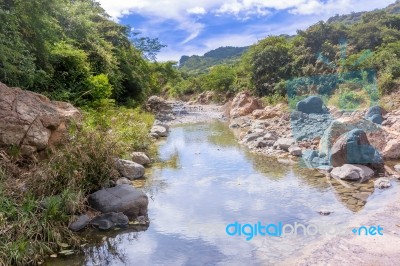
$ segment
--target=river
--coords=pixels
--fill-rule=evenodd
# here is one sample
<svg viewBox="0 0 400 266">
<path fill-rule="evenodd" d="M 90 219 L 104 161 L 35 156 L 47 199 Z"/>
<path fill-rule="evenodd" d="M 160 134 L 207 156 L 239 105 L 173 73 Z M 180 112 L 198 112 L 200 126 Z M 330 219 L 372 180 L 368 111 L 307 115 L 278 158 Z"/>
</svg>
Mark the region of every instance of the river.
<svg viewBox="0 0 400 266">
<path fill-rule="evenodd" d="M 172 127 L 170 136 L 159 146 L 159 156 L 163 163 L 155 164 L 147 173 L 145 179 L 133 182 L 137 186 L 144 190 L 150 198 L 149 209 L 150 226 L 144 231 L 138 232 L 134 229 L 121 230 L 98 234 L 84 250 L 84 254 L 48 261 L 48 265 L 256 265 L 268 265 L 278 263 L 284 259 L 297 256 L 308 245 L 317 242 L 334 234 L 351 234 L 354 218 L 372 213 L 385 204 L 385 200 L 398 188 L 396 184 L 391 190 L 379 191 L 374 190 L 372 181 L 346 188 L 333 180 L 329 180 L 314 170 L 304 168 L 301 163 L 281 164 L 276 160 L 252 153 L 237 143 L 232 132 L 224 122 L 213 122 L 179 125 Z M 291 224 L 300 223 L 306 225 L 311 224 L 330 229 L 331 233 L 321 233 L 304 235 L 300 229 L 299 235 L 273 236 L 256 235 L 249 241 L 245 235 L 227 235 L 226 226 L 235 223 L 240 224 Z M 330 211 L 330 215 L 320 215 L 321 210 Z M 231 225 L 229 232 L 233 234 L 235 228 Z M 354 198 L 355 194 L 363 197 Z"/>
</svg>

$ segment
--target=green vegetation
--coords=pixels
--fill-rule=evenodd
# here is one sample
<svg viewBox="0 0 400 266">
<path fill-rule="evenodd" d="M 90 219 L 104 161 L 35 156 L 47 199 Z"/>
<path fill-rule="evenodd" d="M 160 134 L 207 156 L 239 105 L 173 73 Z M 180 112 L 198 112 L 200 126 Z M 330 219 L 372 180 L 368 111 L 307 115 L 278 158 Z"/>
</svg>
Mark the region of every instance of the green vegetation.
<svg viewBox="0 0 400 266">
<path fill-rule="evenodd" d="M 179 62 L 179 66 L 180 70 L 188 74 L 193 75 L 204 74 L 208 72 L 212 67 L 216 65 L 223 64 L 232 65 L 239 61 L 241 56 L 249 47 L 232 47 L 228 46 L 226 47 L 221 47 L 210 51 L 201 56 L 194 55 L 189 57 L 190 56 L 182 56 Z"/>
<path fill-rule="evenodd" d="M 20 157 L 17 152 L 10 153 L 0 152 L 0 265 L 19 265 L 36 264 L 43 262 L 44 256 L 66 250 L 78 248 L 86 240 L 68 230 L 67 225 L 74 220 L 76 216 L 87 211 L 86 198 L 88 194 L 104 187 L 109 187 L 119 175 L 115 168 L 114 158 L 125 157 L 132 151 L 138 151 L 153 152 L 148 133 L 154 121 L 153 115 L 142 113 L 139 109 L 113 108 L 101 109 L 96 110 L 90 109 L 84 112 L 85 119 L 81 129 L 71 128 L 72 139 L 64 146 L 47 151 L 46 159 L 39 162 L 27 162 L 25 158 Z"/>
<path fill-rule="evenodd" d="M 0 80 L 7 85 L 20 87 L 48 95 L 52 99 L 68 101 L 80 106 L 112 100 L 120 103 L 139 102 L 160 89 L 151 64 L 146 58 L 154 59 L 156 54 L 164 45 L 160 44 L 158 39 L 151 39 L 132 34 L 130 28 L 113 22 L 97 2 L 90 0 L 71 1 L 67 0 L 34 0 L 30 1 L 0 0 L 0 70 Z"/>
<path fill-rule="evenodd" d="M 245 90 L 251 90 L 256 96 L 265 97 L 265 101 L 272 104 L 283 100 L 288 94 L 287 88 L 291 89 L 289 97 L 294 97 L 312 94 L 319 94 L 325 97 L 333 97 L 340 87 L 350 87 L 342 104 L 347 108 L 351 108 L 345 102 L 352 99 L 357 102 L 357 91 L 353 91 L 351 84 L 355 82 L 361 84 L 361 88 L 375 98 L 389 94 L 398 88 L 400 84 L 400 41 L 400 0 L 384 9 L 367 12 L 354 13 L 343 16 L 336 16 L 330 19 L 326 23 L 321 21 L 304 31 L 298 31 L 297 36 L 270 36 L 249 47 L 241 56 L 239 60 L 229 62 L 207 61 L 207 57 L 182 57 L 181 62 L 183 72 L 181 79 L 170 91 L 172 95 L 179 96 L 202 92 L 208 90 L 229 93 Z M 225 79 L 223 83 L 209 81 Z M 217 49 L 209 53 L 213 54 L 221 50 Z"/>
</svg>

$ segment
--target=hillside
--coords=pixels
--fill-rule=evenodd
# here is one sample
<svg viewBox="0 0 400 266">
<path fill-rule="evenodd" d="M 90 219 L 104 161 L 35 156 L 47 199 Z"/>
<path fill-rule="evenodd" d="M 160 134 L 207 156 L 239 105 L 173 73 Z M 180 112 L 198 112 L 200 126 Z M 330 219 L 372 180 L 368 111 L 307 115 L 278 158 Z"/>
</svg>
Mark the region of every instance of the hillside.
<svg viewBox="0 0 400 266">
<path fill-rule="evenodd" d="M 359 22 L 364 14 L 368 13 L 379 12 L 384 11 L 385 13 L 392 14 L 396 14 L 400 13 L 400 2 L 399 0 L 383 9 L 378 9 L 374 11 L 370 12 L 353 12 L 350 14 L 341 15 L 337 15 L 328 19 L 326 23 L 336 23 L 349 24 L 353 24 Z"/>
<path fill-rule="evenodd" d="M 241 56 L 249 47 L 234 47 L 228 46 L 226 47 L 221 47 L 210 51 L 206 53 L 202 56 L 195 55 L 189 56 L 183 55 L 179 61 L 179 66 L 182 71 L 191 74 L 199 74 L 206 73 L 209 69 L 211 67 L 215 65 L 222 64 L 233 64 L 239 60 Z"/>
</svg>

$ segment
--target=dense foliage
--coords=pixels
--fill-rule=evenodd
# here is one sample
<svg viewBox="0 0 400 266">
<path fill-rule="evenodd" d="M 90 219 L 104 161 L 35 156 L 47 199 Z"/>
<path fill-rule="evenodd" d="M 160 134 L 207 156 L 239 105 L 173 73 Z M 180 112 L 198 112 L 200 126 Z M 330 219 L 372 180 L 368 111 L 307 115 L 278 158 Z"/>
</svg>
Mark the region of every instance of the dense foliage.
<svg viewBox="0 0 400 266">
<path fill-rule="evenodd" d="M 284 36 L 270 36 L 260 41 L 244 52 L 240 59 L 234 63 L 217 65 L 221 63 L 207 65 L 208 71 L 202 74 L 205 57 L 198 57 L 182 58 L 185 66 L 188 62 L 194 65 L 198 63 L 198 71 L 192 67 L 190 74 L 183 75 L 182 79 L 172 91 L 172 95 L 181 95 L 210 90 L 233 92 L 241 90 L 252 90 L 257 96 L 267 96 L 276 99 L 281 99 L 289 94 L 298 95 L 317 93 L 331 96 L 339 91 L 339 87 L 346 91 L 348 98 L 355 98 L 366 92 L 376 98 L 376 93 L 369 86 L 376 83 L 381 95 L 390 93 L 400 86 L 400 0 L 384 9 L 367 12 L 353 13 L 349 15 L 333 17 L 326 22 L 319 22 L 303 31 L 298 31 L 297 35 L 292 37 Z M 224 83 L 210 83 L 210 80 L 224 79 L 228 77 Z"/>
<path fill-rule="evenodd" d="M 150 94 L 156 92 L 160 87 L 151 68 L 151 64 L 145 58 L 154 59 L 156 53 L 163 47 L 157 39 L 151 39 L 131 34 L 130 28 L 112 21 L 96 1 L 92 0 L 33 0 L 29 1 L 11 0 L 0 0 L 0 57 L 0 81 L 10 86 L 17 86 L 48 95 L 53 99 L 66 100 L 78 105 L 97 105 L 112 101 L 125 102 L 132 100 L 139 101 Z"/>
</svg>

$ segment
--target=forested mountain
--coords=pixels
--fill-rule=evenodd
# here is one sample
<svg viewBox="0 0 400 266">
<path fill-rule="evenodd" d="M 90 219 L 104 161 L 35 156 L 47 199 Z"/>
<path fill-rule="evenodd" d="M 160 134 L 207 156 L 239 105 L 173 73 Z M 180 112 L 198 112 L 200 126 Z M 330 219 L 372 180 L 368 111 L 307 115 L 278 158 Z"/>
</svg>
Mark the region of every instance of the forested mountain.
<svg viewBox="0 0 400 266">
<path fill-rule="evenodd" d="M 369 12 L 352 12 L 351 14 L 339 15 L 337 14 L 336 16 L 332 17 L 327 20 L 327 23 L 335 23 L 352 24 L 360 21 L 363 15 Z M 382 11 L 389 14 L 396 14 L 400 13 L 400 1 L 396 1 L 396 2 L 381 10 Z M 379 10 L 380 9 L 376 10 L 377 11 L 379 11 Z"/>
<path fill-rule="evenodd" d="M 179 62 L 179 66 L 181 70 L 187 73 L 192 74 L 199 74 L 206 73 L 209 69 L 211 67 L 215 65 L 222 64 L 233 64 L 239 60 L 241 56 L 249 47 L 234 47 L 228 46 L 226 47 L 220 47 L 216 49 L 210 51 L 206 53 L 202 56 L 195 55 L 191 56 L 182 56 Z"/>
<path fill-rule="evenodd" d="M 107 100 L 125 101 L 128 99 L 139 100 L 152 93 L 151 91 L 158 87 L 149 64 L 142 51 L 148 51 L 146 44 L 146 38 L 137 38 L 139 45 L 147 49 L 140 50 L 136 47 L 130 28 L 119 24 L 111 20 L 99 3 L 93 0 L 36 0 L 22 1 L 0 0 L 0 81 L 11 86 L 17 86 L 45 94 L 54 99 L 69 101 L 79 105 Z M 162 46 L 158 45 L 157 40 L 152 40 L 152 46 L 159 50 Z"/>
<path fill-rule="evenodd" d="M 253 90 L 256 95 L 279 98 L 287 95 L 287 82 L 298 77 L 304 77 L 294 88 L 301 88 L 310 77 L 326 77 L 324 87 L 321 80 L 315 79 L 314 91 L 326 93 L 334 88 L 343 87 L 343 92 L 348 92 L 353 85 L 345 85 L 349 78 L 341 78 L 344 73 L 355 72 L 359 74 L 357 79 L 365 78 L 371 81 L 374 77 L 368 76 L 366 70 L 370 69 L 376 72 L 375 78 L 381 95 L 390 93 L 400 85 L 400 0 L 384 9 L 334 17 L 325 22 L 321 21 L 304 30 L 299 30 L 296 36 L 270 36 L 249 47 L 239 58 L 235 57 L 234 63 L 227 64 L 223 61 L 218 64 L 214 58 L 193 56 L 189 58 L 185 57 L 181 59 L 183 64 L 182 69 L 191 75 L 184 75 L 182 80 L 173 87 L 172 94 L 179 95 L 210 90 L 234 92 L 242 90 Z M 349 92 L 350 98 L 355 96 Z M 363 87 L 357 84 L 357 88 Z"/>
</svg>

